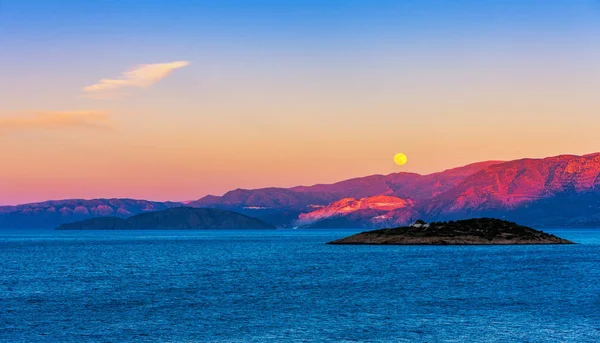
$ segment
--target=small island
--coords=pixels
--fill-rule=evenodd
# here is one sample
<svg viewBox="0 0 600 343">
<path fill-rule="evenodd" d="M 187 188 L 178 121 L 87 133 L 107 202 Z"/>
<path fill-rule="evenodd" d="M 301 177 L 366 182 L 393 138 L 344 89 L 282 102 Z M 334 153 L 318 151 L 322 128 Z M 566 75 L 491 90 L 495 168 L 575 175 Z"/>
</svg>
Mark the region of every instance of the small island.
<svg viewBox="0 0 600 343">
<path fill-rule="evenodd" d="M 256 218 L 249 217 L 238 213 L 210 208 L 200 208 L 178 207 L 160 211 L 139 214 L 126 219 L 115 217 L 103 217 L 93 218 L 77 222 L 64 224 L 60 225 L 56 230 L 177 230 L 200 229 L 275 229 L 274 226 Z"/>
<path fill-rule="evenodd" d="M 519 245 L 542 244 L 576 244 L 572 242 L 553 235 L 511 222 L 498 219 L 486 218 L 479 218 L 455 221 L 426 223 L 420 220 L 409 226 L 364 232 L 344 238 L 330 242 L 327 244 L 348 245 Z"/>
</svg>

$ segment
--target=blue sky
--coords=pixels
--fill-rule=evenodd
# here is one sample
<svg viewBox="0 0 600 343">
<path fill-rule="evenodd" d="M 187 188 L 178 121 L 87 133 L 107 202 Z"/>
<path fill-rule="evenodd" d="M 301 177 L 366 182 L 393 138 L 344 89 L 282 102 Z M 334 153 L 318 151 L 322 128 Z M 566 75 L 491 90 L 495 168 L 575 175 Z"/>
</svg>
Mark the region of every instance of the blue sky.
<svg viewBox="0 0 600 343">
<path fill-rule="evenodd" d="M 600 2 L 591 0 L 449 1 L 60 1 L 0 0 L 0 95 L 0 157 L 13 163 L 0 172 L 0 203 L 70 197 L 123 196 L 157 199 L 186 200 L 239 187 L 284 186 L 334 181 L 355 176 L 404 170 L 426 173 L 481 160 L 547 156 L 568 153 L 584 154 L 597 150 L 600 145 L 595 127 L 600 127 Z M 399 150 L 409 155 L 409 162 L 399 170 L 391 158 Z M 25 193 L 19 191 L 34 184 L 36 188 Z"/>
</svg>

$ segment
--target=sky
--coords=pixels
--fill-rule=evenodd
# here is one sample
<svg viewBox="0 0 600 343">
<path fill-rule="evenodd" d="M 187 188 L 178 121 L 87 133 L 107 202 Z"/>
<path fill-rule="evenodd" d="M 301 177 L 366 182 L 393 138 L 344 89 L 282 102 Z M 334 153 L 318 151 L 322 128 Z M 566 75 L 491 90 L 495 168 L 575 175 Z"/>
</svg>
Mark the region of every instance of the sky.
<svg viewBox="0 0 600 343">
<path fill-rule="evenodd" d="M 334 182 L 353 177 L 404 171 L 430 173 L 478 161 L 600 152 L 600 0 L 393 1 L 389 0 L 191 1 L 151 1 L 117 0 L 62 1 L 0 0 L 0 205 L 68 198 L 124 197 L 155 200 L 190 200 L 239 188 L 305 185 Z M 409 163 L 398 167 L 392 160 L 397 151 L 407 154 Z"/>
</svg>

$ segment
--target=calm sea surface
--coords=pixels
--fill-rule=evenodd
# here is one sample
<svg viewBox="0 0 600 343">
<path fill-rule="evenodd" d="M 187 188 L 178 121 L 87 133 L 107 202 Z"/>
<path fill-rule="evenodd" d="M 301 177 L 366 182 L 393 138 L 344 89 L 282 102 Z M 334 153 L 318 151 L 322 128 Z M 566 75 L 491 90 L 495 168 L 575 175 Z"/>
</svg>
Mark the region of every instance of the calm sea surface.
<svg viewBox="0 0 600 343">
<path fill-rule="evenodd" d="M 329 246 L 325 242 L 357 232 L 352 230 L 201 231 L 71 232 L 35 231 L 0 231 L 0 342 L 436 342 L 600 342 L 600 229 L 548 230 L 582 244 L 569 246 Z"/>
</svg>

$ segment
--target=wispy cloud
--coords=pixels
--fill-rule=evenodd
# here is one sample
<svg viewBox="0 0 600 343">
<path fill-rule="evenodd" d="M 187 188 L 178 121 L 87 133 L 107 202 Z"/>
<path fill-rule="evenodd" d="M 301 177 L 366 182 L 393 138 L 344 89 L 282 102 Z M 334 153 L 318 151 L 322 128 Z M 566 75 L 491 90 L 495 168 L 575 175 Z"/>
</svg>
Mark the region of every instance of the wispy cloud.
<svg viewBox="0 0 600 343">
<path fill-rule="evenodd" d="M 14 130 L 37 129 L 52 129 L 75 128 L 104 129 L 112 129 L 112 122 L 109 116 L 106 112 L 96 111 L 47 111 L 43 112 L 36 112 L 22 116 L 4 117 L 0 117 L 0 130 Z"/>
<path fill-rule="evenodd" d="M 150 87 L 169 75 L 173 70 L 185 67 L 191 63 L 187 61 L 175 61 L 175 62 L 139 65 L 129 71 L 123 73 L 119 78 L 113 79 L 101 79 L 98 83 L 88 86 L 83 89 L 87 97 L 96 98 L 109 98 L 123 96 L 122 92 L 124 88 L 145 88 Z"/>
</svg>

